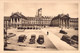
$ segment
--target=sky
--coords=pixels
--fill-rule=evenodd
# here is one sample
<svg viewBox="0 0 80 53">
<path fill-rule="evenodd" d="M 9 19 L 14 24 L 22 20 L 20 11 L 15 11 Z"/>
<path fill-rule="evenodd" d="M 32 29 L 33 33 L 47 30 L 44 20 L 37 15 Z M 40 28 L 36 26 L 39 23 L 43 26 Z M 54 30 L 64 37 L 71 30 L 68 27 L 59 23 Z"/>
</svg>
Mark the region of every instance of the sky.
<svg viewBox="0 0 80 53">
<path fill-rule="evenodd" d="M 25 16 L 29 16 L 34 17 L 35 16 L 38 9 L 41 8 L 42 8 L 42 15 L 45 16 L 53 16 L 53 17 L 58 15 L 59 14 L 63 14 L 61 13 L 66 14 L 68 13 L 70 17 L 75 18 L 79 17 L 78 16 L 78 4 L 76 3 L 4 3 L 4 16 L 10 16 L 12 12 L 15 13 L 16 12 L 20 12 Z"/>
</svg>

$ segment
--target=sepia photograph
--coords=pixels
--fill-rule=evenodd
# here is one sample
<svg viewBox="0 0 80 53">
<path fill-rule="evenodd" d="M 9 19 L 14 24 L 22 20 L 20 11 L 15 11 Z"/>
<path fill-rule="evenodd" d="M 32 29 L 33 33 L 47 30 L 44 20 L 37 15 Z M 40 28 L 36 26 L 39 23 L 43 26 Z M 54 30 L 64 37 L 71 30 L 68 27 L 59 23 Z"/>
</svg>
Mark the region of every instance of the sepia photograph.
<svg viewBox="0 0 80 53">
<path fill-rule="evenodd" d="M 22 3 L 24 2 L 18 3 L 16 3 L 4 2 L 4 18 L 3 16 L 4 20 L 3 22 L 4 28 L 3 27 L 4 34 L 4 38 L 3 36 L 4 42 L 3 41 L 4 45 L 4 49 L 2 50 L 7 51 L 61 51 L 59 50 L 64 51 L 64 50 L 67 51 L 75 51 L 79 49 L 79 39 L 78 41 L 79 37 L 78 30 L 79 30 L 78 25 L 79 20 L 78 13 L 78 3 L 54 3 L 50 2 L 52 3 L 42 2 L 31 2 L 27 3 L 29 2 Z"/>
</svg>

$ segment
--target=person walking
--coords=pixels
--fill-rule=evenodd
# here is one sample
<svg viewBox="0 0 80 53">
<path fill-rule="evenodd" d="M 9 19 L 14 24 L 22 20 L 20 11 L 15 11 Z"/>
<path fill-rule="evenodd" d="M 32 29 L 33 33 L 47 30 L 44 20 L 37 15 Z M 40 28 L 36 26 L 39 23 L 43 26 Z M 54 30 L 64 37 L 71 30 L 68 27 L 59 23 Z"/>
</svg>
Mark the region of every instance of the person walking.
<svg viewBox="0 0 80 53">
<path fill-rule="evenodd" d="M 49 32 L 47 30 L 47 35 L 49 35 Z"/>
</svg>

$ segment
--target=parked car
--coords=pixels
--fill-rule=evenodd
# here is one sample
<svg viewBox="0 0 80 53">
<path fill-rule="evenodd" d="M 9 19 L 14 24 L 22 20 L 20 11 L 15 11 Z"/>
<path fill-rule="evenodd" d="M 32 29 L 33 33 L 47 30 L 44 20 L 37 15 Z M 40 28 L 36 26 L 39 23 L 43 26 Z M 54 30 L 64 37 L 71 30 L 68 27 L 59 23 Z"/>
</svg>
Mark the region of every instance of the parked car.
<svg viewBox="0 0 80 53">
<path fill-rule="evenodd" d="M 9 38 L 17 35 L 13 33 L 8 33 L 7 38 Z"/>
<path fill-rule="evenodd" d="M 78 41 L 78 36 L 76 35 L 74 35 L 70 38 L 76 41 Z"/>
<path fill-rule="evenodd" d="M 29 27 L 26 28 L 29 29 Z"/>
<path fill-rule="evenodd" d="M 28 28 L 31 29 L 32 29 L 32 27 Z"/>
<path fill-rule="evenodd" d="M 34 44 L 35 42 L 36 35 L 31 35 L 31 38 L 29 44 Z"/>
<path fill-rule="evenodd" d="M 70 38 L 73 40 L 78 44 L 78 36 L 76 35 L 74 35 Z"/>
<path fill-rule="evenodd" d="M 71 38 L 67 35 L 63 35 L 61 39 L 62 40 L 71 45 L 74 44 L 78 44 L 78 40 L 76 39 L 79 37 L 73 36 Z"/>
<path fill-rule="evenodd" d="M 24 42 L 27 37 L 26 35 L 20 35 L 18 38 L 18 42 Z"/>
<path fill-rule="evenodd" d="M 5 38 L 4 41 L 4 47 L 7 47 L 7 42 Z"/>
<path fill-rule="evenodd" d="M 44 36 L 43 35 L 39 35 L 38 40 L 37 38 L 37 43 L 42 44 L 44 43 Z"/>
<path fill-rule="evenodd" d="M 61 39 L 62 40 L 69 44 L 71 44 L 70 41 L 71 41 L 69 36 L 67 35 L 63 35 Z"/>
<path fill-rule="evenodd" d="M 78 30 L 78 27 L 75 27 L 77 28 L 73 28 L 76 30 Z"/>
<path fill-rule="evenodd" d="M 68 33 L 63 30 L 60 30 L 60 33 L 65 34 L 66 34 Z"/>
<path fill-rule="evenodd" d="M 22 27 L 18 27 L 18 29 L 22 29 Z"/>
<path fill-rule="evenodd" d="M 35 27 L 32 28 L 35 29 Z"/>
<path fill-rule="evenodd" d="M 4 34 L 7 34 L 7 32 L 4 28 Z"/>
<path fill-rule="evenodd" d="M 36 29 L 39 29 L 37 26 Z"/>
<path fill-rule="evenodd" d="M 36 37 L 36 35 L 31 35 L 31 39 L 35 39 Z"/>
</svg>

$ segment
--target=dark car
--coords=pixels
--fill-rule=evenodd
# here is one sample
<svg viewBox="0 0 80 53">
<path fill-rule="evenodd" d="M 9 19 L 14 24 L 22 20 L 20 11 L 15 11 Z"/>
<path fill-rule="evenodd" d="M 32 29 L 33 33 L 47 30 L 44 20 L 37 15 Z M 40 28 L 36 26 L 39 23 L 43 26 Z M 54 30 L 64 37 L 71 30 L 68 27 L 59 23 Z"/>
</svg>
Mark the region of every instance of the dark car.
<svg viewBox="0 0 80 53">
<path fill-rule="evenodd" d="M 76 35 L 74 35 L 70 38 L 76 41 L 78 41 L 78 36 Z"/>
<path fill-rule="evenodd" d="M 17 35 L 13 33 L 8 33 L 7 38 L 9 38 Z"/>
<path fill-rule="evenodd" d="M 22 29 L 22 27 L 18 27 L 18 29 Z"/>
<path fill-rule="evenodd" d="M 26 35 L 20 35 L 18 38 L 18 42 L 24 42 L 27 37 Z"/>
<path fill-rule="evenodd" d="M 36 37 L 36 35 L 31 35 L 31 39 L 35 39 Z"/>
<path fill-rule="evenodd" d="M 77 35 L 73 35 L 71 38 L 73 41 L 74 42 L 78 44 L 78 36 Z"/>
<path fill-rule="evenodd" d="M 4 28 L 4 34 L 7 34 L 7 32 Z"/>
<path fill-rule="evenodd" d="M 26 28 L 29 29 L 29 27 Z"/>
<path fill-rule="evenodd" d="M 28 28 L 31 29 L 32 29 L 32 27 Z"/>
<path fill-rule="evenodd" d="M 37 38 L 37 43 L 42 44 L 44 43 L 44 36 L 43 35 L 39 35 L 38 40 Z"/>
<path fill-rule="evenodd" d="M 35 27 L 32 28 L 35 29 Z"/>
<path fill-rule="evenodd" d="M 62 40 L 69 44 L 71 44 L 71 41 L 69 36 L 67 35 L 63 35 L 61 39 Z"/>
<path fill-rule="evenodd" d="M 31 38 L 29 44 L 34 44 L 35 42 L 36 35 L 31 35 Z"/>
<path fill-rule="evenodd" d="M 78 27 L 73 28 L 76 30 L 78 30 Z"/>
<path fill-rule="evenodd" d="M 4 39 L 4 47 L 7 47 L 7 41 L 8 40 Z"/>
<path fill-rule="evenodd" d="M 66 34 L 68 33 L 63 30 L 60 30 L 60 33 L 65 34 Z"/>
</svg>

